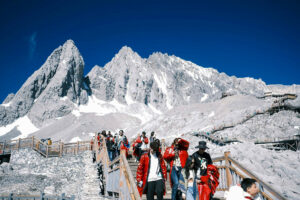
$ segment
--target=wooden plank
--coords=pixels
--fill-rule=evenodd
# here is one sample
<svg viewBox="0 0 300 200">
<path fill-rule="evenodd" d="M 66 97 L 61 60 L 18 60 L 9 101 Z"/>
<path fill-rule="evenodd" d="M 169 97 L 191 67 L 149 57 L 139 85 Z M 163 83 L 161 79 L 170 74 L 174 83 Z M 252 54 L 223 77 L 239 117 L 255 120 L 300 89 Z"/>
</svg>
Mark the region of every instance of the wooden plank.
<svg viewBox="0 0 300 200">
<path fill-rule="evenodd" d="M 223 156 L 219 157 L 217 157 L 212 159 L 214 163 L 215 162 L 219 162 L 225 160 L 225 157 Z"/>
<path fill-rule="evenodd" d="M 120 157 L 115 158 L 112 162 L 111 160 L 109 165 L 110 167 L 119 162 L 120 162 Z"/>
<path fill-rule="evenodd" d="M 108 170 L 108 173 L 110 173 L 120 169 L 120 166 L 117 166 L 112 169 Z"/>
</svg>

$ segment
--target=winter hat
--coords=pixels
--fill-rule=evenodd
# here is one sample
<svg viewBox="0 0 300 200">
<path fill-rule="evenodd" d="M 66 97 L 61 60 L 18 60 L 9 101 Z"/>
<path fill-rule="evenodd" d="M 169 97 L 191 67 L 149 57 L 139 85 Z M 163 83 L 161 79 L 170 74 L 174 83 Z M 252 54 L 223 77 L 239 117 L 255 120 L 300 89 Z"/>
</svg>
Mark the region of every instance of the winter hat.
<svg viewBox="0 0 300 200">
<path fill-rule="evenodd" d="M 207 145 L 206 147 L 206 142 L 204 141 L 199 141 L 199 145 L 194 148 L 204 149 L 208 149 Z"/>
</svg>

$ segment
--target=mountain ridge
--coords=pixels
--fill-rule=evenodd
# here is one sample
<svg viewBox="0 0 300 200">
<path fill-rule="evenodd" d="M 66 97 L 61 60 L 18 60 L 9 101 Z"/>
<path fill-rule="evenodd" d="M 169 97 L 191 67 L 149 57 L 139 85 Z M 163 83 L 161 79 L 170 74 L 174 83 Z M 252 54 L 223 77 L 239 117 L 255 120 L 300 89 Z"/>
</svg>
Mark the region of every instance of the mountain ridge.
<svg viewBox="0 0 300 200">
<path fill-rule="evenodd" d="M 5 100 L 0 106 L 0 137 L 2 127 L 4 132 L 6 126 L 11 124 L 19 118 L 26 117 L 38 128 L 46 127 L 63 117 L 71 115 L 78 116 L 82 113 L 97 113 L 103 116 L 114 113 L 123 113 L 133 117 L 132 121 L 136 125 L 138 120 L 142 124 L 157 116 L 179 106 L 210 102 L 214 102 L 228 95 L 248 95 L 256 97 L 264 96 L 264 92 L 271 90 L 263 81 L 252 78 L 238 78 L 234 76 L 229 76 L 212 68 L 205 68 L 175 56 L 164 53 L 154 52 L 147 58 L 143 58 L 127 46 L 122 47 L 109 62 L 102 67 L 95 65 L 87 75 L 83 74 L 85 63 L 73 40 L 67 40 L 64 44 L 55 49 L 50 55 L 42 66 L 31 75 L 16 94 L 9 94 Z M 86 107 L 94 105 L 93 109 Z M 133 123 L 128 122 L 128 126 Z M 12 133 L 15 135 L 20 133 Z"/>
</svg>

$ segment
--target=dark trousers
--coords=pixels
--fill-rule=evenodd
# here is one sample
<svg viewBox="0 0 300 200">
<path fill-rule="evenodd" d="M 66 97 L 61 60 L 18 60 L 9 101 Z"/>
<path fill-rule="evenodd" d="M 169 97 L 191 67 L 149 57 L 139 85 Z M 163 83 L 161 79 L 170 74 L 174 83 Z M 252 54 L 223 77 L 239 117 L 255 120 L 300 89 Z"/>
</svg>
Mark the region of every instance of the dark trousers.
<svg viewBox="0 0 300 200">
<path fill-rule="evenodd" d="M 154 195 L 156 192 L 157 198 L 157 200 L 163 200 L 164 186 L 165 188 L 163 179 L 162 179 L 155 181 L 147 182 L 147 200 L 154 200 Z"/>
<path fill-rule="evenodd" d="M 137 147 L 136 146 L 136 150 L 135 148 L 137 156 L 137 160 L 139 161 L 141 156 L 141 148 Z"/>
<path fill-rule="evenodd" d="M 109 150 L 108 153 L 110 161 L 114 160 L 113 159 L 113 151 Z"/>
</svg>

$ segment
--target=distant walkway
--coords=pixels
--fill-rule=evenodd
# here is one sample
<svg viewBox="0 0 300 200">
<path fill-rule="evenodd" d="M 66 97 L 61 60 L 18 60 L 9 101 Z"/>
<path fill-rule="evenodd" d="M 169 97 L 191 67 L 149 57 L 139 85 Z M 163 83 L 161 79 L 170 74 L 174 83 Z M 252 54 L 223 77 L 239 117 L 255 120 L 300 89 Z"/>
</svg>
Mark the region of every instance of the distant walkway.
<svg viewBox="0 0 300 200">
<path fill-rule="evenodd" d="M 276 138 L 267 140 L 257 141 L 254 143 L 268 149 L 277 150 L 291 150 L 296 151 L 300 150 L 300 134 L 295 136 Z"/>
<path fill-rule="evenodd" d="M 289 99 L 292 100 L 296 99 L 297 97 L 297 95 L 293 93 L 286 93 L 278 94 L 271 92 L 268 92 L 264 93 L 264 96 L 260 97 L 257 98 L 264 99 L 272 97 L 275 98 L 280 98 L 284 101 Z"/>
<path fill-rule="evenodd" d="M 235 139 L 229 139 L 231 140 L 227 139 L 219 138 L 212 135 L 211 134 L 203 133 L 194 132 L 193 135 L 207 140 L 219 146 L 225 146 L 226 144 L 230 144 L 236 142 L 240 142 L 239 140 Z"/>
<path fill-rule="evenodd" d="M 64 143 L 60 141 L 56 142 L 54 142 L 50 145 L 47 144 L 43 142 L 39 139 L 33 136 L 33 137 L 15 140 L 12 140 L 8 142 L 0 142 L 0 163 L 3 161 L 7 161 L 9 158 L 13 150 L 17 150 L 25 148 L 30 148 L 36 151 L 46 158 L 51 157 L 60 157 L 64 155 L 69 155 L 71 154 L 76 155 L 80 152 L 86 151 L 88 150 L 92 150 L 91 147 L 90 141 L 85 141 L 73 143 Z"/>
</svg>

